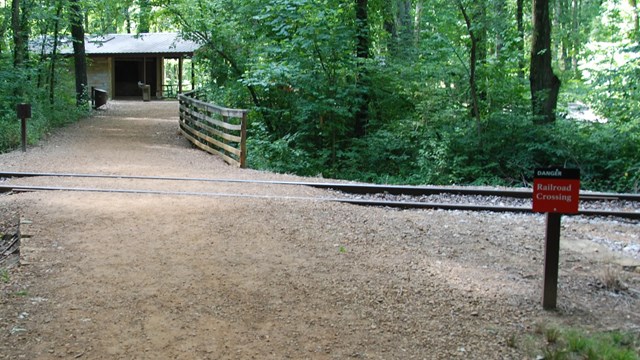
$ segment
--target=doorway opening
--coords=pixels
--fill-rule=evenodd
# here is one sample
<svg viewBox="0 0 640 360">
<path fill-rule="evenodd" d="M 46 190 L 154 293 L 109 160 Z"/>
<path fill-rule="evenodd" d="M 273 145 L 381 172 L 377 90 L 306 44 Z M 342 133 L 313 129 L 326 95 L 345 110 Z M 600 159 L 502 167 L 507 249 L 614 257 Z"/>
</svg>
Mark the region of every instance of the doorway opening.
<svg viewBox="0 0 640 360">
<path fill-rule="evenodd" d="M 157 58 L 125 58 L 123 59 L 115 59 L 115 70 L 114 68 L 115 78 L 114 97 L 118 98 L 129 97 L 141 97 L 143 93 L 138 83 L 143 83 L 150 86 L 151 90 L 151 94 L 155 94 L 157 90 Z"/>
</svg>

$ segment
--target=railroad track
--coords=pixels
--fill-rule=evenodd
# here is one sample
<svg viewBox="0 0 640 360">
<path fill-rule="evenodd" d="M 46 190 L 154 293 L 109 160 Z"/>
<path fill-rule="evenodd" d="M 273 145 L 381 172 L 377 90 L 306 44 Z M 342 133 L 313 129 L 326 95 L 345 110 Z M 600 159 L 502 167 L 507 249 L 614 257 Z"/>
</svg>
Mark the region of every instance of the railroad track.
<svg viewBox="0 0 640 360">
<path fill-rule="evenodd" d="M 433 209 L 525 213 L 532 213 L 531 206 L 522 205 L 523 201 L 518 205 L 488 204 L 481 198 L 497 198 L 526 200 L 532 197 L 532 189 L 494 189 L 467 187 L 406 186 L 313 182 L 306 182 L 200 178 L 146 176 L 57 173 L 0 172 L 0 178 L 56 177 L 61 178 L 86 178 L 194 182 L 247 183 L 257 184 L 307 186 L 316 188 L 333 190 L 336 196 L 320 198 L 233 194 L 233 193 L 121 189 L 105 189 L 81 187 L 46 186 L 36 186 L 5 184 L 0 184 L 0 192 L 58 191 L 120 193 L 196 196 L 235 197 L 273 199 L 316 200 L 340 202 L 368 206 L 379 206 L 408 209 Z M 616 209 L 581 209 L 577 215 L 615 217 L 640 220 L 640 194 L 621 194 L 581 191 L 580 196 L 581 202 L 624 202 L 631 205 L 631 211 Z M 429 201 L 423 199 L 433 195 L 443 195 L 452 196 L 450 201 Z M 478 197 L 477 203 L 460 203 L 455 201 L 456 197 Z M 417 197 L 421 200 L 411 200 Z"/>
</svg>

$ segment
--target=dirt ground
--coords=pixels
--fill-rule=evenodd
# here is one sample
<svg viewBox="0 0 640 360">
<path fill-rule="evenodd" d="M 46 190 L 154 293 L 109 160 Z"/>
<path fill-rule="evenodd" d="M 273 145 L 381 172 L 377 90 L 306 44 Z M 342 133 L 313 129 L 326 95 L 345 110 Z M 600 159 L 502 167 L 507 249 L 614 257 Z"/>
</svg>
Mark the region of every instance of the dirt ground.
<svg viewBox="0 0 640 360">
<path fill-rule="evenodd" d="M 70 192 L 40 192 L 0 195 L 0 226 L 22 219 L 21 265 L 5 270 L 0 279 L 0 359 L 345 359 L 536 359 L 545 343 L 540 329 L 557 326 L 596 331 L 616 330 L 640 331 L 640 275 L 636 270 L 639 260 L 598 243 L 613 242 L 628 247 L 640 243 L 640 224 L 625 220 L 564 217 L 557 312 L 541 310 L 544 222 L 542 215 L 527 215 L 370 208 L 308 199 L 327 196 L 324 191 L 302 187 L 222 182 L 191 182 L 43 177 L 2 181 L 8 183 L 118 189 L 143 189 L 208 192 L 209 196 Z M 190 146 L 178 133 L 176 102 L 113 102 L 94 116 L 57 132 L 25 154 L 19 151 L 0 155 L 0 170 L 19 171 L 172 176 L 232 179 L 296 180 L 296 177 L 234 168 Z"/>
</svg>

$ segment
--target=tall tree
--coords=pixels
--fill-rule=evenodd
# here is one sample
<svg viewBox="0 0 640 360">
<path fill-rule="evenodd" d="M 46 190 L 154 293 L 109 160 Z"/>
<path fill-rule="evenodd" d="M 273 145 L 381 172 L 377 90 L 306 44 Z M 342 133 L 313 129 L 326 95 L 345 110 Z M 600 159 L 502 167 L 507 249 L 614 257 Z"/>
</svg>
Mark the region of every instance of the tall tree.
<svg viewBox="0 0 640 360">
<path fill-rule="evenodd" d="M 530 67 L 530 84 L 532 111 L 535 123 L 547 123 L 555 121 L 555 114 L 561 82 L 559 78 L 554 74 L 552 66 L 551 41 L 551 25 L 549 9 L 549 0 L 533 0 L 533 28 Z"/>
<path fill-rule="evenodd" d="M 87 72 L 87 65 L 84 39 L 85 41 L 83 22 L 84 17 L 78 0 L 69 0 L 70 6 L 70 11 L 69 15 L 70 19 L 74 53 L 74 63 L 77 106 L 85 106 L 88 100 L 86 87 L 88 83 Z"/>
<path fill-rule="evenodd" d="M 49 84 L 49 98 L 50 104 L 54 105 L 55 99 L 55 85 L 56 75 L 55 77 L 58 51 L 60 21 L 61 19 L 63 5 L 62 0 L 59 0 L 56 6 L 56 15 L 54 21 L 53 47 L 51 55 L 50 65 Z"/>
<path fill-rule="evenodd" d="M 423 9 L 423 3 L 420 1 L 416 1 L 414 12 L 414 37 L 416 46 L 418 46 L 421 38 L 421 24 Z"/>
<path fill-rule="evenodd" d="M 465 6 L 461 0 L 457 0 L 457 5 L 464 19 L 467 29 L 471 44 L 470 46 L 469 69 L 469 83 L 471 98 L 471 115 L 478 121 L 480 121 L 479 101 L 477 81 L 477 73 L 478 53 L 480 38 L 475 30 L 470 16 Z"/>
<path fill-rule="evenodd" d="M 150 0 L 138 0 L 139 10 L 140 8 L 138 23 L 138 33 L 150 33 L 151 15 L 152 6 Z"/>
<path fill-rule="evenodd" d="M 516 0 L 516 13 L 517 35 L 519 47 L 524 53 L 524 3 L 523 5 L 524 0 Z M 518 54 L 518 74 L 520 78 L 524 79 L 525 75 L 524 69 L 525 67 L 525 62 L 523 54 Z"/>
<path fill-rule="evenodd" d="M 382 14 L 383 19 L 383 26 L 388 35 L 388 47 L 389 55 L 402 59 L 409 60 L 408 57 L 418 44 L 420 37 L 420 23 L 422 15 L 423 5 L 422 1 L 408 0 L 394 0 L 383 2 L 379 10 Z M 369 6 L 374 8 L 376 3 L 372 2 Z"/>
<path fill-rule="evenodd" d="M 366 68 L 368 60 L 370 56 L 370 31 L 368 13 L 368 0 L 356 0 L 356 9 L 357 45 L 356 52 L 358 60 L 358 86 L 360 90 L 360 103 L 355 115 L 355 124 L 354 131 L 356 137 L 364 136 L 366 132 L 366 126 L 369 120 L 369 105 L 370 101 L 368 76 Z"/>
<path fill-rule="evenodd" d="M 629 0 L 629 3 L 632 9 L 633 32 L 632 37 L 635 41 L 640 41 L 640 20 L 639 11 L 638 7 L 637 0 Z"/>
<path fill-rule="evenodd" d="M 28 10 L 30 5 L 26 3 L 26 0 L 12 0 L 12 14 L 11 19 L 14 44 L 14 67 L 19 68 L 23 66 L 28 57 L 28 43 L 29 39 L 28 18 Z"/>
<path fill-rule="evenodd" d="M 495 39 L 494 53 L 498 59 L 501 55 L 502 51 L 505 47 L 505 36 L 508 25 L 506 21 L 504 16 L 507 12 L 507 4 L 506 0 L 496 0 L 494 4 L 494 12 L 500 17 L 496 17 L 491 21 L 494 23 Z"/>
<path fill-rule="evenodd" d="M 0 25 L 0 55 L 2 55 L 5 49 L 5 38 L 9 25 L 11 19 L 10 12 L 10 8 L 6 6 L 6 3 L 4 8 L 0 9 L 2 13 Z"/>
<path fill-rule="evenodd" d="M 577 72 L 578 66 L 578 59 L 580 48 L 582 47 L 581 38 L 579 34 L 582 27 L 580 15 L 582 4 L 582 0 L 572 0 L 571 17 L 572 15 L 572 32 L 571 51 L 570 55 L 571 63 L 571 69 Z"/>
</svg>

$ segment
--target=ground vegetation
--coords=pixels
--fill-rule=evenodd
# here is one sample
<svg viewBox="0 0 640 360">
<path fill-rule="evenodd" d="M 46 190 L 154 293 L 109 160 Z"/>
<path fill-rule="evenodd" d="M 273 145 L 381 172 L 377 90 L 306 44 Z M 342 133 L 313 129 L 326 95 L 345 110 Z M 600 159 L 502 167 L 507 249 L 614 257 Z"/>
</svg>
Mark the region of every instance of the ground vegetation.
<svg viewBox="0 0 640 360">
<path fill-rule="evenodd" d="M 79 1 L 85 33 L 180 31 L 184 37 L 204 44 L 196 56 L 197 81 L 209 100 L 225 106 L 252 109 L 249 131 L 249 165 L 254 168 L 290 173 L 384 183 L 505 185 L 528 186 L 535 167 L 562 165 L 582 169 L 584 189 L 637 192 L 640 186 L 640 92 L 635 83 L 639 74 L 638 9 L 635 1 L 568 0 L 527 2 L 522 0 L 441 1 L 405 0 L 382 1 L 234 0 L 123 0 L 104 2 Z M 70 2 L 66 0 L 15 0 L 1 9 L 6 15 L 0 28 L 0 61 L 12 67 L 2 66 L 2 111 L 0 149 L 16 148 L 16 126 L 11 109 L 17 101 L 28 100 L 42 104 L 33 92 L 64 88 L 68 78 L 54 75 L 64 70 L 54 62 L 72 61 L 21 50 L 29 36 L 71 34 Z M 575 104 L 594 111 L 599 121 L 586 122 L 582 113 L 575 114 Z M 50 103 L 70 103 L 61 89 Z M 43 118 L 56 113 L 44 109 Z M 29 88 L 26 95 L 15 88 Z"/>
</svg>

